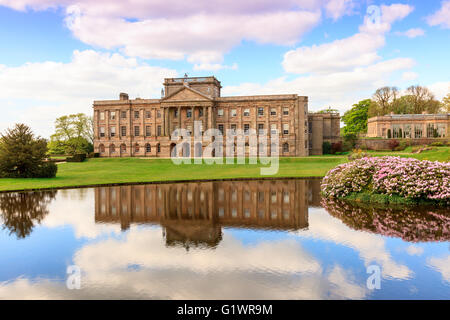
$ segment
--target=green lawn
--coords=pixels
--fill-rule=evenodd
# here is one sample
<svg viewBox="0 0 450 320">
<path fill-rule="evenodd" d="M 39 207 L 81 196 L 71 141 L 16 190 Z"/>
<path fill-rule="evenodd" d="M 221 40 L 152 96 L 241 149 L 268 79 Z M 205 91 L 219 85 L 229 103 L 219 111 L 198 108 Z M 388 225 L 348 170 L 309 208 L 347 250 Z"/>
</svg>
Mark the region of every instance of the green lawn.
<svg viewBox="0 0 450 320">
<path fill-rule="evenodd" d="M 255 178 L 268 177 L 260 175 L 260 169 L 264 165 L 240 165 L 236 164 L 210 165 L 203 164 L 199 165 L 189 164 L 174 165 L 170 159 L 109 158 L 88 159 L 82 163 L 62 163 L 58 164 L 57 178 L 43 179 L 0 179 L 0 191 L 50 188 L 120 183 L 186 180 L 210 179 L 245 178 Z M 347 156 L 326 155 L 328 156 L 313 156 L 302 158 L 280 158 L 279 170 L 277 174 L 269 177 L 323 177 L 327 171 L 338 165 L 347 161 Z M 435 147 L 434 149 L 420 154 L 413 154 L 407 149 L 402 152 L 370 152 L 372 156 L 397 155 L 422 159 L 446 161 L 450 161 L 450 147 Z"/>
</svg>

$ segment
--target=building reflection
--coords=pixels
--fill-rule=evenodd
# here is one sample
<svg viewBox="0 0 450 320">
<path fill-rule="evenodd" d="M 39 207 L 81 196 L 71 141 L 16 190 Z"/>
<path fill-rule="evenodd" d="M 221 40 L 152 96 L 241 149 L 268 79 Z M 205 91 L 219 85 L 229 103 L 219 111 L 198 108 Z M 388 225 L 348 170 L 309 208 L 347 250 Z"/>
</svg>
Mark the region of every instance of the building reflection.
<svg viewBox="0 0 450 320">
<path fill-rule="evenodd" d="M 139 185 L 95 188 L 95 223 L 120 223 L 122 230 L 127 230 L 131 224 L 160 224 L 163 228 L 163 233 L 167 246 L 177 246 L 214 247 L 222 240 L 222 227 L 227 227 L 259 229 L 294 230 L 304 229 L 308 227 L 308 205 L 320 206 L 320 194 L 315 191 L 320 190 L 320 180 L 252 180 L 248 181 L 226 181 Z"/>
</svg>

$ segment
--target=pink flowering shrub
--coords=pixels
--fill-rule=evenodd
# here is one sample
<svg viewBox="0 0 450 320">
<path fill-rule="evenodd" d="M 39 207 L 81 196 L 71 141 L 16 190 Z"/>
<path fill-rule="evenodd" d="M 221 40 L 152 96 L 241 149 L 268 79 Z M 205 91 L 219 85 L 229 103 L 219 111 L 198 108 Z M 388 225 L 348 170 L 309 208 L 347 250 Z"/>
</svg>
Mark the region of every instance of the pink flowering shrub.
<svg viewBox="0 0 450 320">
<path fill-rule="evenodd" d="M 392 196 L 398 196 L 411 199 L 420 199 L 437 200 L 441 202 L 450 202 L 450 162 L 443 163 L 424 160 L 422 161 L 416 159 L 386 156 L 382 157 L 364 158 L 340 165 L 328 172 L 322 182 L 321 189 L 325 197 L 334 198 L 340 198 L 349 195 L 350 193 L 367 192 Z"/>
</svg>

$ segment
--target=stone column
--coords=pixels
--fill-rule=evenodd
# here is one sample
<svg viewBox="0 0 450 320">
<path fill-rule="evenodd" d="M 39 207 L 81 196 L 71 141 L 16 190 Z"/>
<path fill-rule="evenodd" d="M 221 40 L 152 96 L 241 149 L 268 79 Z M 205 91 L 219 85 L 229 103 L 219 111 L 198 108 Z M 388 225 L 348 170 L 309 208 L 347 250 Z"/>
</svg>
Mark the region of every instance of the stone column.
<svg viewBox="0 0 450 320">
<path fill-rule="evenodd" d="M 204 131 L 208 130 L 207 111 L 207 109 L 204 105 L 203 108 L 203 115 Z"/>
<path fill-rule="evenodd" d="M 182 128 L 181 121 L 181 107 L 178 107 L 178 128 L 180 129 Z"/>
</svg>

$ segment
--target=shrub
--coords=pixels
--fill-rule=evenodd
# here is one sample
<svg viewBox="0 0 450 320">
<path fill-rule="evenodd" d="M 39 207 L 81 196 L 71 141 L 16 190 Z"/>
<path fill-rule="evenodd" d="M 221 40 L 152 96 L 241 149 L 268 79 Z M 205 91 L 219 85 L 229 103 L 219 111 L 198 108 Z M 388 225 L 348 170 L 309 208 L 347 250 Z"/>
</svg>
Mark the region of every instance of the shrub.
<svg viewBox="0 0 450 320">
<path fill-rule="evenodd" d="M 356 147 L 357 138 L 356 134 L 350 133 L 343 135 L 343 147 L 344 151 L 349 151 Z"/>
<path fill-rule="evenodd" d="M 405 150 L 408 145 L 406 141 L 402 141 L 400 143 L 399 141 L 399 145 L 393 150 L 399 151 L 401 151 Z"/>
<path fill-rule="evenodd" d="M 323 154 L 331 154 L 331 143 L 327 141 L 325 141 L 322 146 Z"/>
<path fill-rule="evenodd" d="M 352 153 L 348 156 L 348 159 L 351 161 L 358 159 L 362 159 L 363 158 L 368 157 L 370 156 L 361 149 L 354 149 Z"/>
<path fill-rule="evenodd" d="M 36 171 L 35 177 L 38 178 L 51 178 L 55 177 L 58 169 L 56 164 L 53 162 L 44 162 Z"/>
<path fill-rule="evenodd" d="M 331 152 L 334 154 L 339 153 L 337 152 L 342 152 L 342 142 L 340 141 L 338 142 L 332 143 L 331 146 Z"/>
<path fill-rule="evenodd" d="M 408 158 L 393 157 L 369 158 L 365 157 L 345 164 L 340 165 L 328 172 L 322 182 L 322 193 L 327 197 L 335 198 L 345 197 L 353 193 L 366 192 L 378 194 L 383 194 L 393 197 L 397 196 L 410 199 L 425 200 L 432 200 L 445 203 L 450 204 L 450 163 L 433 162 L 425 160 L 421 161 L 416 159 Z"/>
<path fill-rule="evenodd" d="M 90 158 L 98 158 L 100 155 L 100 153 L 90 152 L 87 157 Z"/>
<path fill-rule="evenodd" d="M 445 142 L 437 141 L 435 142 L 433 142 L 429 145 L 432 146 L 446 146 L 446 143 Z"/>
<path fill-rule="evenodd" d="M 82 153 L 80 154 L 75 154 L 74 156 L 66 158 L 66 161 L 69 162 L 83 162 L 86 158 L 86 154 Z"/>
<path fill-rule="evenodd" d="M 389 149 L 393 151 L 394 150 L 400 145 L 398 141 L 394 139 L 388 141 L 388 145 Z"/>
</svg>

